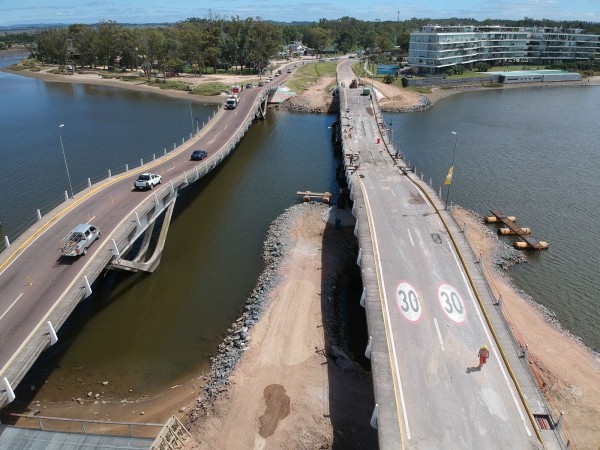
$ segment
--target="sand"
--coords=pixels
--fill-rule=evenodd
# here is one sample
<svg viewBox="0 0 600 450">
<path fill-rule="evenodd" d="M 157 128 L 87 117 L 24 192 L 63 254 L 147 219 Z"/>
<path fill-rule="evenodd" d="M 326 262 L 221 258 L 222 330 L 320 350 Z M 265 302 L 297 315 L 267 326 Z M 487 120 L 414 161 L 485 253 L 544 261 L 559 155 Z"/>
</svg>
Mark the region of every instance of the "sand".
<svg viewBox="0 0 600 450">
<path fill-rule="evenodd" d="M 290 249 L 281 268 L 282 283 L 271 293 L 272 300 L 263 317 L 251 331 L 251 344 L 232 376 L 230 387 L 190 425 L 196 448 L 326 448 L 349 445 L 355 448 L 373 448 L 375 436 L 367 424 L 372 402 L 372 390 L 369 377 L 359 372 L 344 372 L 335 364 L 327 350 L 327 337 L 324 331 L 322 281 L 340 275 L 337 260 L 345 254 L 343 240 L 332 246 L 324 244 L 325 224 L 322 213 L 316 209 L 307 209 L 290 224 Z M 456 209 L 459 221 L 468 223 L 470 242 L 484 257 L 486 270 L 494 281 L 494 288 L 502 294 L 507 314 L 518 337 L 529 346 L 531 365 L 548 399 L 553 413 L 564 412 L 567 436 L 579 449 L 597 449 L 600 444 L 600 357 L 582 345 L 578 339 L 547 318 L 534 302 L 518 293 L 505 275 L 492 265 L 498 241 L 481 224 L 481 218 L 466 210 Z M 176 415 L 189 424 L 189 411 L 197 411 L 204 374 L 197 375 L 155 398 L 97 404 L 92 407 L 71 401 L 60 404 L 32 404 L 26 409 L 57 417 L 80 417 L 145 422 L 164 421 L 169 415 Z M 95 74 L 56 75 L 41 73 L 20 74 L 54 81 L 90 83 L 153 91 L 163 95 L 189 98 L 189 93 L 165 91 L 142 84 L 136 85 L 102 78 Z M 330 80 L 322 80 L 295 100 L 327 109 L 330 99 L 322 90 Z M 379 103 L 411 106 L 420 96 L 378 85 L 384 98 Z M 481 89 L 482 88 L 433 89 L 428 96 L 433 103 L 450 95 Z M 600 84 L 599 76 L 576 84 Z M 210 77 L 198 77 L 197 82 L 205 82 Z"/>
</svg>

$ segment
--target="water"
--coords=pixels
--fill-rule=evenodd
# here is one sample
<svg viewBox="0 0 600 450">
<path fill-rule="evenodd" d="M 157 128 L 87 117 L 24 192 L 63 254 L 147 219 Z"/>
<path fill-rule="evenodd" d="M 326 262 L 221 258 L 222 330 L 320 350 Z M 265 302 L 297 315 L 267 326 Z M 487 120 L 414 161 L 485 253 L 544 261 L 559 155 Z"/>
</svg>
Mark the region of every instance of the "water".
<svg viewBox="0 0 600 450">
<path fill-rule="evenodd" d="M 451 162 L 456 138 L 450 131 L 457 132 L 455 168 L 449 200 L 488 216 L 490 209 L 498 209 L 517 217 L 519 225 L 530 227 L 535 238 L 549 242 L 550 250 L 539 253 L 528 253 L 529 263 L 514 267 L 510 272 L 516 284 L 540 303 L 554 311 L 562 324 L 581 337 L 588 346 L 600 350 L 600 278 L 597 271 L 600 266 L 600 232 L 598 226 L 600 215 L 600 123 L 598 112 L 600 101 L 600 86 L 583 86 L 546 89 L 530 88 L 468 93 L 445 99 L 429 110 L 416 114 L 386 115 L 386 122 L 393 122 L 394 138 L 419 173 L 424 172 L 426 181 L 432 179 L 434 187 L 442 186 Z"/>
</svg>

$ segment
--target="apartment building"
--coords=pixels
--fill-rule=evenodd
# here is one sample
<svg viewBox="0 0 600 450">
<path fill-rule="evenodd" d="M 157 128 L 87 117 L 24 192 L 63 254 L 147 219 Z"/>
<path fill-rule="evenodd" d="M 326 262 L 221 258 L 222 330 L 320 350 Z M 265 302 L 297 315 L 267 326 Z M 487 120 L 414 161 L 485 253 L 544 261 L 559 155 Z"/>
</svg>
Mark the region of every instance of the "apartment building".
<svg viewBox="0 0 600 450">
<path fill-rule="evenodd" d="M 467 26 L 448 26 L 428 25 L 410 35 L 408 64 L 421 73 L 442 73 L 452 66 L 459 65 L 467 66 L 480 62 L 485 62 L 493 66 L 502 63 L 523 63 L 544 64 L 556 61 L 580 61 L 600 57 L 600 35 L 583 34 L 582 29 L 564 29 L 540 27 Z"/>
</svg>

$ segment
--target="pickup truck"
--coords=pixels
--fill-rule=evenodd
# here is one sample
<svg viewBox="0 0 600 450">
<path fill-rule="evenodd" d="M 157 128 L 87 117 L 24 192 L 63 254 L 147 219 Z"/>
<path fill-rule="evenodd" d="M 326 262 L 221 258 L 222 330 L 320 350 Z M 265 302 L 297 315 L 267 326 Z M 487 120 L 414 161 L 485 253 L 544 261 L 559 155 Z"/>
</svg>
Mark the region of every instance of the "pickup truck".
<svg viewBox="0 0 600 450">
<path fill-rule="evenodd" d="M 138 179 L 134 181 L 134 187 L 137 189 L 153 189 L 154 186 L 161 183 L 161 176 L 157 174 L 151 173 L 144 173 L 139 175 Z"/>
<path fill-rule="evenodd" d="M 76 256 L 85 255 L 88 249 L 94 241 L 100 237 L 100 229 L 90 224 L 84 223 L 76 226 L 62 241 L 62 254 L 66 256 Z"/>
<path fill-rule="evenodd" d="M 238 103 L 238 99 L 234 96 L 229 96 L 226 101 L 225 106 L 226 109 L 234 109 L 236 108 Z"/>
</svg>

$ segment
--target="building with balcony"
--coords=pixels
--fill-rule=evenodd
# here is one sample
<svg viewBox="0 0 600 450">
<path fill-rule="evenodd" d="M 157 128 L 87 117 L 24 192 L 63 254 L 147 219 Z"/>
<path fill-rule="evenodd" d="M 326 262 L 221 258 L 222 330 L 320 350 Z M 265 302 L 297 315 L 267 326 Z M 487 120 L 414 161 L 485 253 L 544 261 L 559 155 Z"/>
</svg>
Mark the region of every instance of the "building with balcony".
<svg viewBox="0 0 600 450">
<path fill-rule="evenodd" d="M 559 61 L 582 61 L 600 57 L 600 35 L 583 34 L 582 29 L 566 29 L 538 27 L 470 26 L 448 26 L 428 25 L 410 35 L 408 62 L 417 72 L 430 74 L 443 73 L 450 67 L 460 65 L 468 67 L 479 62 L 484 62 L 494 66 L 500 64 L 517 64 L 522 63 L 547 64 Z"/>
</svg>

